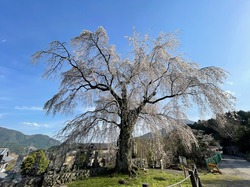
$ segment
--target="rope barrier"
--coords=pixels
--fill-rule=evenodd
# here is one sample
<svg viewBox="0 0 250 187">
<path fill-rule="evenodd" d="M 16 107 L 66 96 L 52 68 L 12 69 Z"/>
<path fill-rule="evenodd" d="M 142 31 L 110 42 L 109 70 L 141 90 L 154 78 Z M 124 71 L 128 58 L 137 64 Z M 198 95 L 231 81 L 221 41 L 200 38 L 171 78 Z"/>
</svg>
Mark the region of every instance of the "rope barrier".
<svg viewBox="0 0 250 187">
<path fill-rule="evenodd" d="M 186 178 L 181 181 L 180 181 L 177 183 L 173 184 L 169 186 L 165 186 L 168 187 L 173 187 L 177 185 L 182 183 L 188 179 L 191 175 L 188 175 Z"/>
</svg>

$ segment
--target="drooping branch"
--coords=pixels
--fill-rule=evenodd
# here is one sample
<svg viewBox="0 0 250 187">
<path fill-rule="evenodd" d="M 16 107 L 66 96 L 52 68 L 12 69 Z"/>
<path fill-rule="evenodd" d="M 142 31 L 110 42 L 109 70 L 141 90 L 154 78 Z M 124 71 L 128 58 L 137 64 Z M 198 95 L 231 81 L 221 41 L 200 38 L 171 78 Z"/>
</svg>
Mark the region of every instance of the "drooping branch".
<svg viewBox="0 0 250 187">
<path fill-rule="evenodd" d="M 109 134 L 108 129 L 112 129 L 117 130 L 117 127 L 118 129 L 120 125 L 117 120 L 113 120 L 112 115 L 116 115 L 114 112 L 110 111 L 105 108 L 98 108 L 93 111 L 88 111 L 78 116 L 72 120 L 66 123 L 66 125 L 59 133 L 59 135 L 63 135 L 65 141 L 70 143 L 76 141 L 76 140 L 87 141 L 93 140 L 94 137 L 99 142 L 101 139 Z M 113 105 L 110 103 L 105 106 L 110 107 L 108 106 L 109 104 Z M 107 129 L 104 131 L 102 130 Z M 99 141 L 98 139 L 99 136 Z"/>
</svg>

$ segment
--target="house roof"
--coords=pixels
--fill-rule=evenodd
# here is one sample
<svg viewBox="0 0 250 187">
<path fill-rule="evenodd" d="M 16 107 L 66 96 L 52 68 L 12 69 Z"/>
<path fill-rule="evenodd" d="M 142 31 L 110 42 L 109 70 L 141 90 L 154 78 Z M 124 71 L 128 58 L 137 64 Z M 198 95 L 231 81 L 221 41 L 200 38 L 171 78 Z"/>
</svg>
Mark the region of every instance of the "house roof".
<svg viewBox="0 0 250 187">
<path fill-rule="evenodd" d="M 3 155 L 9 151 L 9 149 L 7 148 L 0 148 L 0 155 Z"/>
<path fill-rule="evenodd" d="M 0 179 L 2 179 L 6 177 L 8 175 L 6 173 L 0 172 Z"/>
<path fill-rule="evenodd" d="M 7 156 L 9 157 L 5 156 L 2 158 L 3 161 L 8 162 L 12 160 L 14 160 L 14 158 Z"/>
</svg>

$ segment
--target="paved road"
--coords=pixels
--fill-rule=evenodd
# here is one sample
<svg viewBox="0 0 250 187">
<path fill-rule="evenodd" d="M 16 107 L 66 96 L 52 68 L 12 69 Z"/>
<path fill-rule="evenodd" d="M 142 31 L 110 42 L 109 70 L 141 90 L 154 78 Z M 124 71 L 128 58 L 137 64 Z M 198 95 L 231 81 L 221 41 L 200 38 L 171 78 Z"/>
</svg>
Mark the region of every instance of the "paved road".
<svg viewBox="0 0 250 187">
<path fill-rule="evenodd" d="M 232 175 L 240 177 L 245 179 L 249 179 L 250 181 L 250 162 L 241 157 L 231 156 L 227 155 L 223 155 L 223 157 L 222 161 L 219 166 L 220 169 L 224 176 L 225 175 Z"/>
<path fill-rule="evenodd" d="M 220 162 L 219 167 L 222 173 L 222 175 L 218 174 L 214 183 L 203 181 L 204 187 L 250 187 L 250 162 L 241 157 L 231 156 L 227 155 L 223 155 L 221 163 Z"/>
</svg>

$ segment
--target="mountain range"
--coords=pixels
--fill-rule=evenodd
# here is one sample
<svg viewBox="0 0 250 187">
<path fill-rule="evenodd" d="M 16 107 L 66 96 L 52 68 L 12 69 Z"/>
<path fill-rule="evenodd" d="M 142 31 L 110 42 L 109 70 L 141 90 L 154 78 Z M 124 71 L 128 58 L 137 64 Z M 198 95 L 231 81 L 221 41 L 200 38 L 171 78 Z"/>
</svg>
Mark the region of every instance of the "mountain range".
<svg viewBox="0 0 250 187">
<path fill-rule="evenodd" d="M 36 148 L 37 149 L 47 149 L 52 146 L 59 145 L 60 143 L 59 141 L 49 137 L 50 136 L 40 134 L 30 135 L 26 135 L 18 131 L 0 127 L 0 147 L 4 147 L 9 148 L 11 152 L 13 152 L 17 154 L 22 154 L 26 152 L 27 148 L 31 146 Z"/>
</svg>

